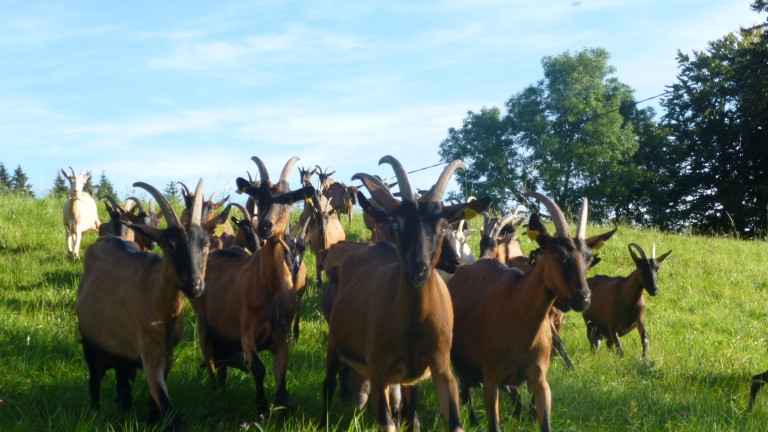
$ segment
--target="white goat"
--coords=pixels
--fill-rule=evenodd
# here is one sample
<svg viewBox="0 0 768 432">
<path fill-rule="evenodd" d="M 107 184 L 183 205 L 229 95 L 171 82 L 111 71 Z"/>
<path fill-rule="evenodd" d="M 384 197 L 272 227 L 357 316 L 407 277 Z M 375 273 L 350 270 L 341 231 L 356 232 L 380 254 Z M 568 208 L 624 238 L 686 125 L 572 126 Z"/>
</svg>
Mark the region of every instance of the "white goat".
<svg viewBox="0 0 768 432">
<path fill-rule="evenodd" d="M 79 259 L 79 249 L 83 233 L 89 230 L 99 231 L 100 223 L 96 204 L 92 197 L 88 193 L 83 191 L 83 187 L 92 174 L 89 170 L 87 173 L 83 170 L 80 175 L 76 175 L 72 167 L 69 167 L 72 173 L 71 177 L 62 168 L 61 172 L 69 182 L 69 197 L 63 207 L 63 222 L 66 232 L 68 252 L 72 255 L 73 259 Z"/>
<path fill-rule="evenodd" d="M 475 263 L 476 259 L 473 254 L 470 247 L 467 243 L 468 238 L 479 231 L 476 229 L 472 229 L 465 232 L 463 230 L 465 220 L 461 220 L 457 230 L 449 229 L 445 235 L 444 242 L 448 242 L 458 255 L 462 264 L 470 265 Z M 442 270 L 438 270 L 439 274 L 446 283 L 450 280 L 453 275 Z"/>
</svg>

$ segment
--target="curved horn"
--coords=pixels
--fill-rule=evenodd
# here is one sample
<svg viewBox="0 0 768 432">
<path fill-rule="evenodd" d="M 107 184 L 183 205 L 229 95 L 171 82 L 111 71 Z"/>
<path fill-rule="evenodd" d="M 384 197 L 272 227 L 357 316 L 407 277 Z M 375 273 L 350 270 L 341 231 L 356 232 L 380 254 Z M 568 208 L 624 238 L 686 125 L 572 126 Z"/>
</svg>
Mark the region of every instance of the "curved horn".
<svg viewBox="0 0 768 432">
<path fill-rule="evenodd" d="M 136 182 L 131 186 L 141 188 L 145 190 L 156 200 L 162 211 L 167 221 L 168 227 L 179 225 L 179 221 L 178 217 L 165 196 L 154 187 L 144 182 Z"/>
<path fill-rule="evenodd" d="M 259 171 L 260 180 L 263 181 L 269 181 L 269 175 L 266 167 L 264 163 L 261 159 L 256 156 L 254 156 L 250 159 L 256 164 Z"/>
<path fill-rule="evenodd" d="M 327 200 L 326 204 L 325 209 L 322 210 L 326 213 L 328 213 L 328 208 L 330 205 L 332 198 L 333 197 L 329 197 Z"/>
<path fill-rule="evenodd" d="M 321 174 L 323 173 L 322 169 L 319 165 L 315 165 L 313 169 L 313 171 L 317 174 Z"/>
<path fill-rule="evenodd" d="M 72 174 L 72 175 L 73 180 L 76 176 L 76 175 L 72 167 L 70 166 L 69 168 Z"/>
<path fill-rule="evenodd" d="M 503 227 L 517 219 L 517 215 L 514 213 L 505 217 L 495 225 L 491 232 L 491 238 L 497 238 Z"/>
<path fill-rule="evenodd" d="M 656 246 L 654 241 L 652 248 L 652 259 L 655 260 L 656 258 Z"/>
<path fill-rule="evenodd" d="M 215 192 L 211 194 L 211 195 L 207 201 L 209 203 L 213 203 L 214 199 L 218 196 L 219 192 Z"/>
<path fill-rule="evenodd" d="M 404 200 L 414 202 L 416 201 L 406 172 L 400 162 L 392 156 L 388 155 L 383 157 L 379 160 L 379 165 L 386 163 L 390 164 L 392 167 L 400 186 L 401 198 Z"/>
<path fill-rule="evenodd" d="M 241 204 L 232 202 L 230 205 L 240 210 L 246 220 L 250 221 L 251 217 L 249 213 Z"/>
<path fill-rule="evenodd" d="M 515 218 L 517 218 L 520 210 L 522 210 L 526 208 L 526 207 L 522 205 L 518 205 L 512 214 Z"/>
<path fill-rule="evenodd" d="M 253 179 L 249 171 L 246 171 L 247 174 L 249 179 L 249 183 L 253 183 Z"/>
<path fill-rule="evenodd" d="M 586 196 L 583 201 L 580 213 L 576 234 L 576 238 L 581 240 L 585 240 L 585 236 L 586 232 L 588 215 L 588 202 Z"/>
<path fill-rule="evenodd" d="M 363 181 L 363 177 L 373 184 L 385 193 L 390 197 L 393 197 L 393 194 L 379 178 L 366 174 L 359 173 L 352 176 L 351 180 L 358 180 Z M 366 182 L 363 182 L 364 187 Z"/>
<path fill-rule="evenodd" d="M 304 224 L 301 229 L 297 237 L 298 238 L 302 238 L 305 236 L 308 225 L 311 219 L 312 218 L 306 218 Z"/>
<path fill-rule="evenodd" d="M 134 201 L 139 209 L 139 212 L 144 213 L 145 213 L 145 211 L 142 202 L 138 198 L 131 196 L 126 199 L 126 203 L 129 201 Z"/>
<path fill-rule="evenodd" d="M 152 197 L 149 202 L 150 213 L 155 213 L 155 201 Z"/>
<path fill-rule="evenodd" d="M 111 203 L 115 210 L 117 210 L 119 213 L 121 209 L 122 210 L 120 205 L 119 205 L 111 195 L 106 195 L 101 198 L 102 200 L 105 199 L 109 201 Z"/>
<path fill-rule="evenodd" d="M 189 189 L 188 188 L 184 183 L 180 182 L 176 182 L 176 184 L 180 185 L 182 188 L 185 196 L 186 195 L 190 195 Z"/>
<path fill-rule="evenodd" d="M 470 196 L 467 198 L 467 202 L 471 202 L 476 200 L 478 199 L 474 196 Z"/>
<path fill-rule="evenodd" d="M 352 178 L 352 180 L 358 180 L 362 181 L 364 185 L 371 195 L 373 200 L 386 211 L 389 213 L 393 212 L 399 204 L 399 202 L 393 195 L 389 189 L 384 186 L 378 178 L 364 173 L 357 173 Z"/>
<path fill-rule="evenodd" d="M 635 247 L 641 256 L 641 259 L 646 260 L 648 260 L 644 251 L 638 244 L 634 243 L 630 243 L 628 246 L 631 252 L 631 247 Z"/>
<path fill-rule="evenodd" d="M 449 164 L 443 171 L 434 187 L 430 196 L 430 201 L 440 203 L 442 199 L 449 180 L 457 169 L 467 170 L 462 160 L 456 159 Z"/>
<path fill-rule="evenodd" d="M 202 209 L 204 197 L 203 196 L 203 180 L 201 177 L 196 188 L 194 201 L 190 219 L 190 226 L 199 225 L 201 224 L 202 214 Z"/>
<path fill-rule="evenodd" d="M 290 173 L 294 165 L 300 158 L 295 156 L 291 157 L 285 165 L 281 173 L 279 181 L 288 184 L 290 179 Z"/>
<path fill-rule="evenodd" d="M 550 214 L 552 221 L 555 226 L 556 236 L 561 237 L 570 237 L 570 232 L 564 216 L 560 208 L 549 197 L 537 192 L 527 192 L 522 195 L 527 197 L 531 197 L 537 200 L 543 204 Z"/>
<path fill-rule="evenodd" d="M 488 225 L 490 220 L 490 217 L 486 211 L 484 211 L 480 213 L 483 218 L 484 222 L 483 227 L 483 234 L 488 234 L 488 229 L 489 229 Z"/>
<path fill-rule="evenodd" d="M 461 219 L 458 226 L 457 232 L 462 232 L 464 224 L 466 221 L 465 219 Z"/>
<path fill-rule="evenodd" d="M 334 167 L 333 166 L 329 166 L 325 169 L 324 174 L 327 176 L 330 169 Z"/>
</svg>

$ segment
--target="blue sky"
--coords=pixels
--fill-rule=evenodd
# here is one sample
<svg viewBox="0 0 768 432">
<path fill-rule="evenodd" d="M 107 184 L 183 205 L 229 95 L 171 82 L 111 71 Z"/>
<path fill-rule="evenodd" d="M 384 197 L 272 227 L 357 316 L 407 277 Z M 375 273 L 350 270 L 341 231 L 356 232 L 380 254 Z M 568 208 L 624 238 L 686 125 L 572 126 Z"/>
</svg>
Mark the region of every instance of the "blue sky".
<svg viewBox="0 0 768 432">
<path fill-rule="evenodd" d="M 290 156 L 300 156 L 299 165 L 333 165 L 343 182 L 356 172 L 390 175 L 389 166 L 377 167 L 379 156 L 392 153 L 409 171 L 438 162 L 437 148 L 449 127 L 458 127 L 468 111 L 487 106 L 501 106 L 508 97 L 541 78 L 541 57 L 598 46 L 608 49 L 618 78 L 635 89 L 637 100 L 658 94 L 676 79 L 676 50 L 689 53 L 730 32 L 765 20 L 749 10 L 749 0 L 652 0 L 620 1 L 592 0 L 371 2 L 367 1 L 131 2 L 78 2 L 66 3 L 4 0 L 0 6 L 0 157 L 10 170 L 21 164 L 38 194 L 46 193 L 60 167 L 105 171 L 121 193 L 129 192 L 131 183 L 139 180 L 160 186 L 172 179 L 193 184 L 199 176 L 206 180 L 206 192 L 232 190 L 235 177 L 256 172 L 250 156 L 261 156 L 275 177 Z M 429 188 L 440 174 L 438 167 L 412 175 L 413 187 Z M 291 184 L 299 183 L 295 169 Z"/>
</svg>

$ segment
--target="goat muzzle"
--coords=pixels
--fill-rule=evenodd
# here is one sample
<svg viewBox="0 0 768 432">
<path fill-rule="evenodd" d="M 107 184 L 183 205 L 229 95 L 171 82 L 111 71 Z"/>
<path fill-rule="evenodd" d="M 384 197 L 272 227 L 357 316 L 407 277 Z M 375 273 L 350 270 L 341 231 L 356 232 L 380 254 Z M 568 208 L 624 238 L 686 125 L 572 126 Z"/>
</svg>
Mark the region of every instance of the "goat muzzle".
<svg viewBox="0 0 768 432">
<path fill-rule="evenodd" d="M 431 268 L 427 262 L 420 262 L 410 262 L 405 265 L 405 270 L 404 275 L 406 282 L 417 288 L 423 286 L 428 280 L 431 274 Z"/>
<path fill-rule="evenodd" d="M 591 292 L 587 285 L 573 294 L 570 300 L 571 309 L 577 312 L 581 312 L 585 310 L 589 306 L 591 298 Z"/>
</svg>

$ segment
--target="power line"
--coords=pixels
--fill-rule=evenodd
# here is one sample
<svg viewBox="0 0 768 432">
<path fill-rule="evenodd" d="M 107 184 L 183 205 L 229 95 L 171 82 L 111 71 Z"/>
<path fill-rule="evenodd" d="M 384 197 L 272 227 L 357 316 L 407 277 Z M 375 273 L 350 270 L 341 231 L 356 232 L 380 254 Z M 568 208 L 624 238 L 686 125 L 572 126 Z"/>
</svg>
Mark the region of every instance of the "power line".
<svg viewBox="0 0 768 432">
<path fill-rule="evenodd" d="M 585 123 L 596 118 L 618 111 L 626 107 L 635 106 L 641 103 L 658 98 L 665 95 L 670 93 L 669 91 L 665 91 L 659 94 L 639 101 L 635 101 L 631 103 L 623 105 L 617 108 L 601 113 L 579 120 L 566 122 L 570 124 L 574 124 Z M 425 170 L 447 164 L 450 162 L 441 162 L 439 163 L 421 168 L 407 172 L 409 174 Z M 488 151 L 493 150 L 503 147 L 508 144 L 502 144 L 489 148 Z"/>
</svg>

